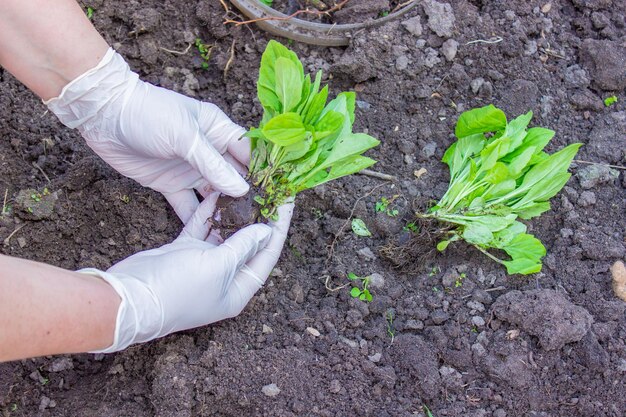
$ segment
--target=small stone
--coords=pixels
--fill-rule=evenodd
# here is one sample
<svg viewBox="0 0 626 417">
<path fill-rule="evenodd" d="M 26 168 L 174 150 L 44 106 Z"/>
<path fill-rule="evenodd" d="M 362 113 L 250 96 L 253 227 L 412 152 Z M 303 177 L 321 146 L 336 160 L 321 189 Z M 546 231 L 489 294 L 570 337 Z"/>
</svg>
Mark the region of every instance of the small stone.
<svg viewBox="0 0 626 417">
<path fill-rule="evenodd" d="M 262 387 L 262 393 L 269 397 L 274 397 L 278 395 L 281 391 L 279 387 L 276 384 L 272 383 L 273 384 L 269 384 Z"/>
<path fill-rule="evenodd" d="M 68 357 L 60 357 L 62 358 L 55 359 L 47 368 L 48 371 L 54 373 L 69 370 L 74 368 L 74 365 L 72 359 Z"/>
<path fill-rule="evenodd" d="M 441 62 L 441 60 L 438 56 L 438 54 L 437 50 L 429 47 L 425 49 L 426 56 L 425 57 L 423 62 L 425 66 L 429 68 L 433 68 L 436 65 Z"/>
<path fill-rule="evenodd" d="M 291 289 L 290 294 L 290 298 L 297 303 L 302 303 L 304 300 L 304 292 L 302 286 L 298 283 L 296 282 Z"/>
<path fill-rule="evenodd" d="M 605 165 L 594 164 L 579 170 L 576 174 L 583 189 L 588 189 L 593 188 L 600 184 L 612 181 L 619 176 L 619 172 Z"/>
<path fill-rule="evenodd" d="M 441 49 L 443 54 L 446 58 L 449 61 L 453 61 L 456 56 L 458 49 L 458 45 L 459 45 L 457 41 L 453 39 L 447 39 L 443 44 Z"/>
<path fill-rule="evenodd" d="M 374 273 L 367 277 L 369 282 L 369 286 L 373 288 L 383 288 L 385 284 L 385 280 L 384 278 L 381 274 L 377 273 Z"/>
<path fill-rule="evenodd" d="M 371 104 L 368 102 L 360 100 L 356 100 L 356 104 L 358 108 L 365 110 L 367 110 L 371 108 Z"/>
<path fill-rule="evenodd" d="M 402 71 L 408 68 L 409 63 L 409 59 L 407 55 L 402 55 L 396 59 L 396 68 L 398 71 Z"/>
<path fill-rule="evenodd" d="M 376 256 L 373 252 L 369 247 L 365 247 L 363 248 L 358 250 L 357 252 L 358 256 L 368 261 L 372 261 L 376 259 Z"/>
<path fill-rule="evenodd" d="M 44 395 L 43 394 L 40 400 L 39 409 L 41 411 L 47 410 L 45 409 L 49 408 L 53 408 L 56 406 L 56 402 L 48 397 Z"/>
<path fill-rule="evenodd" d="M 483 304 L 491 304 L 493 300 L 493 299 L 489 292 L 480 289 L 476 289 L 472 294 L 472 298 L 476 301 Z"/>
<path fill-rule="evenodd" d="M 448 38 L 452 36 L 455 22 L 455 17 L 451 5 L 448 3 L 442 3 L 432 0 L 427 0 L 423 2 L 424 10 L 428 16 L 428 26 L 439 36 Z"/>
<path fill-rule="evenodd" d="M 305 331 L 315 337 L 319 337 L 320 336 L 320 332 L 316 329 L 312 327 L 307 327 Z"/>
<path fill-rule="evenodd" d="M 476 343 L 471 346 L 471 348 L 472 352 L 479 357 L 482 357 L 486 355 L 486 350 L 483 345 L 479 344 L 481 343 Z"/>
<path fill-rule="evenodd" d="M 430 316 L 433 323 L 438 325 L 443 323 L 449 319 L 449 314 L 444 311 L 440 309 L 437 309 L 432 312 Z"/>
<path fill-rule="evenodd" d="M 437 147 L 437 144 L 434 142 L 427 142 L 423 147 L 420 153 L 423 159 L 428 159 L 435 155 Z"/>
<path fill-rule="evenodd" d="M 27 244 L 27 242 L 25 238 L 23 237 L 18 237 L 17 239 L 18 245 L 21 247 L 19 248 L 24 248 Z"/>
<path fill-rule="evenodd" d="M 583 207 L 587 207 L 596 204 L 596 197 L 594 193 L 590 191 L 583 191 L 580 195 L 580 197 L 578 201 L 578 204 Z"/>
<path fill-rule="evenodd" d="M 383 355 L 379 352 L 376 352 L 375 354 L 368 356 L 368 358 L 371 362 L 376 363 L 377 363 L 381 360 L 382 356 Z"/>
<path fill-rule="evenodd" d="M 332 379 L 329 385 L 329 391 L 332 393 L 338 393 L 340 392 L 342 388 L 341 383 L 339 380 L 335 379 L 333 381 Z"/>
<path fill-rule="evenodd" d="M 505 410 L 500 408 L 498 409 L 496 409 L 493 414 L 493 417 L 507 417 L 507 414 Z"/>
<path fill-rule="evenodd" d="M 410 19 L 406 20 L 401 23 L 409 33 L 413 34 L 413 35 L 418 37 L 422 35 L 423 30 L 420 19 L 421 20 L 420 16 L 417 16 Z"/>
<path fill-rule="evenodd" d="M 484 84 L 485 80 L 481 77 L 475 79 L 470 82 L 470 86 L 473 93 L 478 94 L 479 91 L 482 85 Z"/>
<path fill-rule="evenodd" d="M 105 355 L 104 353 L 98 353 L 94 354 L 94 360 L 97 361 L 102 361 L 104 359 Z"/>
<path fill-rule="evenodd" d="M 516 19 L 516 15 L 514 11 L 512 10 L 506 10 L 504 13 L 505 19 L 507 19 L 509 21 L 513 21 Z"/>
<path fill-rule="evenodd" d="M 485 309 L 484 305 L 481 303 L 477 301 L 472 301 L 474 300 L 470 301 L 466 304 L 468 308 L 479 312 L 483 312 Z"/>
<path fill-rule="evenodd" d="M 410 319 L 406 321 L 404 325 L 404 329 L 409 330 L 422 330 L 424 327 L 424 323 L 420 320 Z"/>
<path fill-rule="evenodd" d="M 273 333 L 273 329 L 269 326 L 265 324 L 263 324 L 262 327 L 262 333 L 265 334 L 271 334 Z"/>
<path fill-rule="evenodd" d="M 471 320 L 472 324 L 476 326 L 477 327 L 482 327 L 485 325 L 485 321 L 482 317 L 478 316 L 473 316 Z"/>
<path fill-rule="evenodd" d="M 340 340 L 347 345 L 352 348 L 358 348 L 359 346 L 357 342 L 353 340 L 347 338 L 343 336 L 339 336 L 339 340 Z"/>
</svg>

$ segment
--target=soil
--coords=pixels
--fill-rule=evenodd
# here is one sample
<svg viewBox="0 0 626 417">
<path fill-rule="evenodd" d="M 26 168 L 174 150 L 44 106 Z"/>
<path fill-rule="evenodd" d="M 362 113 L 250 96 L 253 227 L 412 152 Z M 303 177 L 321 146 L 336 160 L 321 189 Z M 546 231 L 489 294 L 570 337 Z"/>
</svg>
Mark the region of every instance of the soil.
<svg viewBox="0 0 626 417">
<path fill-rule="evenodd" d="M 403 273 L 379 255 L 379 249 L 395 239 L 413 218 L 413 202 L 422 207 L 444 194 L 449 174 L 440 159 L 453 140 L 453 127 L 460 111 L 494 102 L 512 117 L 533 109 L 533 125 L 557 130 L 550 152 L 576 141 L 584 142 L 578 160 L 626 166 L 626 55 L 625 4 L 622 0 L 482 1 L 453 0 L 448 6 L 428 0 L 397 22 L 354 35 L 349 48 L 321 48 L 290 42 L 309 70 L 325 69 L 333 95 L 344 90 L 358 91 L 356 131 L 366 131 L 383 142 L 367 154 L 379 161 L 374 169 L 398 177 L 394 183 L 359 174 L 301 193 L 285 250 L 272 276 L 239 317 L 107 355 L 88 354 L 31 359 L 0 365 L 0 408 L 4 416 L 425 416 L 426 405 L 435 417 L 626 416 L 626 303 L 613 295 L 609 266 L 625 258 L 626 188 L 625 170 L 579 162 L 572 167 L 573 178 L 553 202 L 553 209 L 529 223 L 529 230 L 544 242 L 548 251 L 542 272 L 529 277 L 507 276 L 502 268 L 468 246 L 458 244 Z M 5 71 L 0 74 L 0 199 L 7 190 L 9 213 L 0 216 L 0 239 L 14 233 L 0 252 L 73 269 L 84 267 L 106 268 L 135 252 L 170 243 L 182 226 L 162 196 L 120 176 L 97 158 L 76 133 L 62 126 L 37 98 Z M 256 70 L 269 37 L 254 26 L 223 26 L 224 10 L 219 1 L 92 1 L 93 23 L 146 81 L 215 103 L 243 127 L 256 125 L 261 115 L 255 92 Z M 370 277 L 371 304 L 351 298 L 348 272 Z M 374 235 L 369 239 L 350 233 L 350 215 L 363 219 Z M 213 47 L 208 70 L 192 44 L 197 37 Z M 375 201 L 393 196 L 397 217 L 375 212 Z M 39 191 L 42 201 L 28 201 L 28 189 Z M 607 108 L 601 100 L 615 94 L 620 100 Z M 227 68 L 232 44 L 235 61 Z"/>
</svg>

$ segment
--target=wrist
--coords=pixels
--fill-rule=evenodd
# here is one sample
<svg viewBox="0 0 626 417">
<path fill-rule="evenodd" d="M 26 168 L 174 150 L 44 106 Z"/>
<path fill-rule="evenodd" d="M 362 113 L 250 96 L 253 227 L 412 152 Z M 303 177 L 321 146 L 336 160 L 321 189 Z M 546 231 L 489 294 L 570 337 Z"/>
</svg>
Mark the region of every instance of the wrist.
<svg viewBox="0 0 626 417">
<path fill-rule="evenodd" d="M 120 302 L 115 322 L 115 328 L 111 344 L 101 349 L 90 351 L 90 353 L 110 353 L 122 350 L 133 344 L 148 341 L 159 337 L 162 326 L 162 315 L 159 301 L 150 289 L 142 282 L 132 277 L 118 273 L 114 274 L 91 268 L 76 271 L 83 274 L 87 274 L 99 277 L 113 289 L 119 298 Z"/>
</svg>

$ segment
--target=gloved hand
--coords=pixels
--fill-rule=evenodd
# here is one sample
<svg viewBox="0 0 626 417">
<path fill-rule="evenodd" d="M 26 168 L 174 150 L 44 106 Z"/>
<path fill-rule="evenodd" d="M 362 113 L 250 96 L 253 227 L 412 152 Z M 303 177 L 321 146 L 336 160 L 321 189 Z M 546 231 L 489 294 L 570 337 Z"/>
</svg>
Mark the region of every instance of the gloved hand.
<svg viewBox="0 0 626 417">
<path fill-rule="evenodd" d="M 58 97 L 45 102 L 49 109 L 68 127 L 78 129 L 90 147 L 110 165 L 122 174 L 163 194 L 185 224 L 198 206 L 198 200 L 193 191 L 194 187 L 205 197 L 212 189 L 234 197 L 243 196 L 250 187 L 236 171 L 249 163 L 250 153 L 249 140 L 241 138 L 245 130 L 234 123 L 217 107 L 141 81 L 119 54 L 110 49 L 99 64 L 67 85 Z"/>
<path fill-rule="evenodd" d="M 251 225 L 237 232 L 220 245 L 207 242 L 210 225 L 206 220 L 214 211 L 218 193 L 212 193 L 202 202 L 177 239 L 163 247 L 138 253 L 118 263 L 105 272 L 91 269 L 77 271 L 100 276 L 114 288 L 122 300 L 119 308 L 113 345 L 99 352 L 107 353 L 122 350 L 132 344 L 148 341 L 175 332 L 201 326 L 238 315 L 257 291 L 261 288 L 278 260 L 287 235 L 294 207 L 293 203 L 280 207 L 278 220 L 267 225 L 261 224 Z"/>
</svg>

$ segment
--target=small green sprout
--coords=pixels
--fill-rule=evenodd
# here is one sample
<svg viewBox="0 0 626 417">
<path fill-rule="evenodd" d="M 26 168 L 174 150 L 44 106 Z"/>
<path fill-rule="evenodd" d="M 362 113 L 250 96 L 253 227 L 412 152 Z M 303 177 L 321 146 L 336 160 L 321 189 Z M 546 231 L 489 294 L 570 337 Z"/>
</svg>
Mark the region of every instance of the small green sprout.
<svg viewBox="0 0 626 417">
<path fill-rule="evenodd" d="M 430 277 L 434 276 L 442 271 L 440 269 L 438 266 L 433 266 L 431 269 L 431 270 L 428 275 Z"/>
<path fill-rule="evenodd" d="M 407 223 L 403 228 L 403 231 L 408 232 L 415 233 L 415 234 L 419 232 L 419 228 L 416 223 L 415 221 Z"/>
<path fill-rule="evenodd" d="M 614 95 L 604 99 L 604 103 L 606 107 L 609 107 L 616 103 L 618 101 L 618 97 Z"/>
<path fill-rule="evenodd" d="M 209 62 L 214 45 L 205 44 L 200 37 L 195 39 L 195 45 L 203 61 L 201 65 L 204 70 L 209 69 Z"/>
<path fill-rule="evenodd" d="M 424 412 L 426 413 L 427 417 L 434 417 L 434 416 L 430 410 L 426 405 L 423 405 L 422 407 Z"/>
<path fill-rule="evenodd" d="M 389 15 L 389 11 L 384 11 L 380 12 L 380 17 L 385 17 Z"/>
<path fill-rule="evenodd" d="M 88 6 L 87 8 L 86 15 L 89 20 L 91 20 L 93 18 L 94 10 L 92 7 Z"/>
<path fill-rule="evenodd" d="M 321 209 L 314 207 L 312 209 L 311 207 L 311 211 L 317 220 L 322 219 L 324 216 L 324 214 Z"/>
<path fill-rule="evenodd" d="M 385 197 L 381 197 L 381 199 L 375 203 L 375 212 L 382 212 L 386 213 L 389 217 L 396 217 L 399 213 L 398 209 L 389 206 L 395 201 L 393 200 L 398 199 L 399 195 L 395 195 L 389 199 Z"/>
<path fill-rule="evenodd" d="M 12 405 L 11 403 L 10 411 L 13 412 L 17 411 L 18 407 L 17 403 L 13 403 Z"/>
<path fill-rule="evenodd" d="M 120 200 L 126 204 L 128 204 L 130 202 L 130 198 L 129 196 L 124 194 L 120 198 Z"/>
<path fill-rule="evenodd" d="M 27 207 L 27 212 L 31 214 L 33 213 L 33 209 L 31 207 Z"/>
<path fill-rule="evenodd" d="M 260 0 L 260 2 L 266 5 L 271 7 L 273 3 L 273 0 Z"/>
<path fill-rule="evenodd" d="M 467 278 L 465 273 L 461 273 L 457 279 L 456 278 L 455 284 L 455 288 L 458 288 L 462 286 L 463 279 Z"/>
<path fill-rule="evenodd" d="M 361 277 L 351 272 L 346 277 L 358 286 L 351 288 L 350 294 L 353 298 L 357 298 L 363 301 L 371 302 L 374 299 L 368 288 L 369 282 L 369 277 Z"/>
</svg>

